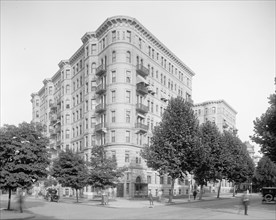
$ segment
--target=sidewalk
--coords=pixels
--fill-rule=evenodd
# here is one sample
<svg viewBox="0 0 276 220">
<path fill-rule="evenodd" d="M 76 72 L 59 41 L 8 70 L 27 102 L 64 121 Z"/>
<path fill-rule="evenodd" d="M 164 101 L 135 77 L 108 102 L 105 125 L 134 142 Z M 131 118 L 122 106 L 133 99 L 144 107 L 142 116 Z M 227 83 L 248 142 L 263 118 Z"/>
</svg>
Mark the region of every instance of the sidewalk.
<svg viewBox="0 0 276 220">
<path fill-rule="evenodd" d="M 121 198 L 115 198 L 114 200 L 110 199 L 108 205 L 104 205 L 105 207 L 114 208 L 141 208 L 150 207 L 149 202 L 150 201 L 146 199 L 142 200 L 140 200 Z M 202 202 L 212 200 L 216 200 L 217 198 L 216 199 L 217 194 L 212 193 L 208 194 L 204 194 L 201 200 L 198 199 L 198 196 L 195 201 L 191 195 L 190 200 L 190 202 L 187 195 L 187 198 L 174 198 L 171 203 L 168 203 L 168 198 L 164 198 L 162 202 L 160 202 L 154 201 L 154 207 L 159 206 L 165 206 L 181 204 L 198 202 Z M 84 205 L 99 206 L 103 206 L 100 199 L 89 200 L 87 199 L 80 198 L 78 203 L 76 204 Z M 229 193 L 225 194 L 221 194 L 219 199 L 234 198 L 240 197 L 241 195 L 234 197 Z M 73 198 L 65 197 L 61 199 L 61 202 L 67 202 L 72 203 L 76 202 L 76 198 Z"/>
<path fill-rule="evenodd" d="M 117 198 L 108 202 L 110 203 L 105 206 L 101 204 L 100 198 L 92 200 L 81 198 L 79 199 L 79 203 L 76 203 L 76 198 L 67 198 L 65 197 L 60 200 L 61 203 L 75 203 L 76 205 L 99 206 L 109 208 L 149 208 L 150 206 L 148 200 L 134 200 L 122 198 Z M 166 206 L 189 203 L 201 202 L 213 200 L 216 200 L 216 194 L 204 194 L 202 200 L 193 200 L 192 195 L 189 202 L 187 198 L 174 198 L 172 203 L 168 203 L 168 198 L 166 198 L 161 202 L 154 201 L 154 207 L 161 206 Z M 1 207 L 0 214 L 0 220 L 8 219 L 6 220 L 23 219 L 30 219 L 35 218 L 35 215 L 31 213 L 26 210 L 22 213 L 18 212 L 17 210 L 9 211 L 5 210 L 5 208 Z M 219 199 L 234 198 L 231 194 L 221 194 Z M 44 199 L 35 198 L 31 196 L 32 197 L 28 197 L 28 200 L 33 201 L 40 201 Z M 1 200 L 3 201 L 8 199 L 4 197 L 6 196 L 1 195 Z M 241 195 L 235 196 L 240 197 Z"/>
</svg>

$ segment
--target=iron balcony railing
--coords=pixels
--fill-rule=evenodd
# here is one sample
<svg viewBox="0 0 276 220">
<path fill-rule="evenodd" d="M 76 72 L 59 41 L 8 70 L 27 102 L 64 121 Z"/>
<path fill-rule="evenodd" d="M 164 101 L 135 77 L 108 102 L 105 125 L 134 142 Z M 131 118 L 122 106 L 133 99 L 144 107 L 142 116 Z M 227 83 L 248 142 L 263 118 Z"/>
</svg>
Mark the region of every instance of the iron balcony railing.
<svg viewBox="0 0 276 220">
<path fill-rule="evenodd" d="M 137 64 L 136 69 L 137 73 L 144 77 L 148 76 L 149 74 L 149 70 L 141 64 Z"/>
<path fill-rule="evenodd" d="M 106 72 L 106 68 L 103 64 L 99 66 L 96 68 L 96 75 L 99 76 L 105 73 Z"/>
<path fill-rule="evenodd" d="M 137 84 L 136 91 L 143 95 L 149 94 L 148 93 L 148 88 L 145 86 L 141 84 Z"/>
<path fill-rule="evenodd" d="M 95 109 L 96 112 L 99 113 L 100 113 L 106 110 L 106 104 L 102 103 L 101 103 L 97 105 Z"/>
<path fill-rule="evenodd" d="M 149 109 L 149 107 L 143 104 L 139 103 L 137 104 L 136 105 L 136 110 L 139 112 L 144 113 L 142 114 L 147 113 L 148 113 Z"/>
<path fill-rule="evenodd" d="M 101 94 L 105 92 L 106 92 L 106 85 L 105 84 L 101 84 L 97 86 L 96 90 L 96 94 Z"/>
</svg>

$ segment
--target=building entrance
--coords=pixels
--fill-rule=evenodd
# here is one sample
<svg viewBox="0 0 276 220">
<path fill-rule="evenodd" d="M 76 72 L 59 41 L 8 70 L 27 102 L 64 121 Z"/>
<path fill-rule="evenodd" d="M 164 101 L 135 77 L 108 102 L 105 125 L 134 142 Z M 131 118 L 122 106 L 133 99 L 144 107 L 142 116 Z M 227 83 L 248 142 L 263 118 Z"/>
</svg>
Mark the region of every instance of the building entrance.
<svg viewBox="0 0 276 220">
<path fill-rule="evenodd" d="M 148 195 L 148 185 L 147 183 L 143 183 L 141 182 L 141 178 L 139 175 L 136 179 L 136 182 L 134 184 L 135 188 L 134 197 L 141 198 L 147 197 Z"/>
</svg>

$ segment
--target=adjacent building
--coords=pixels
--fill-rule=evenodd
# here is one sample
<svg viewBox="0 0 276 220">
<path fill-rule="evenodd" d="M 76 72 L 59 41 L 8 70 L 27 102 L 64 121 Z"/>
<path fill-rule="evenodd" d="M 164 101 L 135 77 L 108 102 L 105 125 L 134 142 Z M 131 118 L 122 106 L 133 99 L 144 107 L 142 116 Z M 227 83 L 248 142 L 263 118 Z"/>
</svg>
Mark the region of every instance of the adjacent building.
<svg viewBox="0 0 276 220">
<path fill-rule="evenodd" d="M 232 108 L 226 101 L 222 100 L 211 100 L 213 101 L 208 101 L 200 103 L 194 104 L 193 108 L 196 116 L 199 121 L 199 124 L 205 123 L 206 121 L 210 121 L 216 124 L 216 125 L 221 133 L 225 130 L 231 131 L 233 132 L 237 132 L 236 125 L 236 119 L 237 111 Z M 229 192 L 232 187 L 232 183 L 228 182 L 228 181 L 223 179 L 221 185 L 221 191 L 224 192 Z M 217 184 L 208 184 L 209 189 L 212 191 L 219 187 Z"/>
<path fill-rule="evenodd" d="M 200 124 L 201 124 L 207 121 L 210 121 L 216 124 L 220 132 L 224 130 L 236 131 L 236 119 L 237 111 L 234 110 L 226 101 L 222 100 L 215 100 L 211 101 L 208 101 L 201 103 L 194 104 L 193 108 L 196 115 L 198 119 Z"/>
<path fill-rule="evenodd" d="M 96 145 L 104 145 L 109 156 L 116 158 L 119 166 L 127 166 L 128 168 L 123 179 L 117 186 L 117 196 L 130 197 L 145 195 L 150 191 L 155 195 L 159 190 L 163 190 L 164 194 L 169 194 L 171 180 L 166 176 L 160 177 L 157 172 L 148 169 L 139 152 L 149 142 L 154 126 L 160 122 L 162 114 L 167 105 L 167 101 L 172 97 L 181 96 L 192 103 L 192 79 L 195 73 L 187 66 L 140 23 L 134 18 L 123 16 L 110 17 L 94 32 L 86 32 L 81 39 L 82 43 L 80 47 L 70 58 L 60 61 L 58 71 L 50 78 L 44 79 L 42 88 L 37 92 L 32 94 L 33 122 L 40 122 L 46 126 L 47 134 L 51 139 L 50 146 L 54 158 L 60 150 L 70 149 L 81 154 L 85 160 L 89 160 L 91 148 Z M 221 115 L 229 121 L 229 127 L 234 123 L 233 114 L 225 115 L 228 110 L 221 108 L 229 106 L 224 103 L 216 105 L 218 115 L 216 119 L 219 123 Z M 181 182 L 177 181 L 174 194 L 182 194 L 187 193 L 188 181 Z M 84 194 L 95 190 L 90 187 L 85 187 Z"/>
</svg>

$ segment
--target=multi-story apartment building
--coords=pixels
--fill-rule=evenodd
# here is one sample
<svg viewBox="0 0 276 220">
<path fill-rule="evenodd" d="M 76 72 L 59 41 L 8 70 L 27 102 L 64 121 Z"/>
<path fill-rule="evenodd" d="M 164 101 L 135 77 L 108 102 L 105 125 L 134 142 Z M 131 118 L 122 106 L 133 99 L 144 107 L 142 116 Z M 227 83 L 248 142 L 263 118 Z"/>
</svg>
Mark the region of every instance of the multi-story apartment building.
<svg viewBox="0 0 276 220">
<path fill-rule="evenodd" d="M 216 124 L 220 132 L 223 132 L 223 130 L 227 130 L 235 132 L 237 131 L 236 126 L 236 115 L 237 113 L 226 101 L 222 100 L 214 100 L 212 101 L 208 101 L 201 103 L 194 104 L 193 109 L 198 120 L 199 120 L 199 124 L 201 124 L 207 121 L 210 121 Z M 221 188 L 222 192 L 229 192 L 232 186 L 232 184 L 228 182 L 229 181 L 223 179 L 221 184 Z M 212 184 L 208 184 L 208 189 L 209 187 L 212 191 L 216 188 L 218 188 L 218 184 L 216 184 L 212 186 Z"/>
<path fill-rule="evenodd" d="M 207 121 L 210 121 L 215 123 L 221 132 L 226 129 L 227 130 L 235 131 L 236 129 L 236 115 L 237 113 L 226 101 L 222 100 L 217 100 L 215 101 L 208 101 L 201 103 L 194 104 L 193 108 L 196 115 L 198 119 L 200 124 L 201 124 Z"/>
<path fill-rule="evenodd" d="M 140 151 L 144 145 L 149 143 L 153 128 L 158 123 L 170 97 L 181 96 L 190 101 L 192 93 L 192 79 L 194 72 L 187 66 L 140 23 L 134 18 L 122 16 L 110 17 L 94 32 L 86 32 L 82 38 L 82 46 L 67 60 L 62 60 L 59 64 L 59 69 L 52 77 L 43 81 L 44 85 L 39 92 L 32 94 L 33 112 L 33 121 L 42 122 L 47 128 L 47 133 L 51 140 L 50 146 L 54 151 L 63 150 L 69 148 L 82 154 L 85 160 L 89 160 L 89 154 L 94 145 L 104 145 L 108 155 L 117 159 L 118 166 L 127 166 L 128 170 L 121 182 L 117 187 L 117 196 L 132 197 L 148 193 L 150 189 L 154 195 L 160 189 L 169 194 L 170 179 L 165 176 L 160 178 L 158 174 L 147 167 L 140 155 Z M 181 194 L 186 193 L 187 183 L 179 183 L 174 194 Z M 89 192 L 94 189 L 87 187 L 84 192 Z"/>
</svg>

